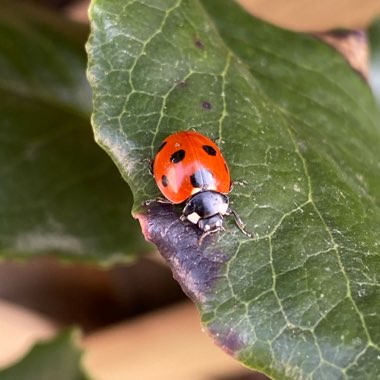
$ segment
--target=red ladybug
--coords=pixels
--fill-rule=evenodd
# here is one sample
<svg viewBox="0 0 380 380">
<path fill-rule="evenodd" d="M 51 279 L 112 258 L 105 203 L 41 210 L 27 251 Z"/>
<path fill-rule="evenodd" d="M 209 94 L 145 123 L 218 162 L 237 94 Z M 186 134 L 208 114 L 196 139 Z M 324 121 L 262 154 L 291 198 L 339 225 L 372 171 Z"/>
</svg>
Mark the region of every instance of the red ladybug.
<svg viewBox="0 0 380 380">
<path fill-rule="evenodd" d="M 204 232 L 201 239 L 210 234 L 218 231 L 223 228 L 223 215 L 233 215 L 237 225 L 245 235 L 251 236 L 244 228 L 244 224 L 240 218 L 229 206 L 229 199 L 227 195 L 230 191 L 232 186 L 229 169 L 217 145 L 208 138 L 199 133 L 192 131 L 181 131 L 166 138 L 160 146 L 153 161 L 152 170 L 156 182 L 161 192 L 170 203 L 177 204 L 186 202 L 181 219 L 183 221 L 187 220 L 196 225 Z"/>
</svg>

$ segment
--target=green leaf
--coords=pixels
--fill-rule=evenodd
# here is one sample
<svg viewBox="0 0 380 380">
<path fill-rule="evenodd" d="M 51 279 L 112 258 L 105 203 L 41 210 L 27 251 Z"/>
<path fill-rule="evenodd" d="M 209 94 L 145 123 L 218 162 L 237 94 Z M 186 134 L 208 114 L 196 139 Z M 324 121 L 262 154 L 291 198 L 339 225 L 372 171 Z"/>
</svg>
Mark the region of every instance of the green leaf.
<svg viewBox="0 0 380 380">
<path fill-rule="evenodd" d="M 86 61 L 84 45 L 88 32 L 86 28 L 55 16 L 2 1 L 0 16 L 0 200 L 0 255 L 10 258 L 52 253 L 69 258 L 92 259 L 103 261 L 126 259 L 148 248 L 143 239 L 137 223 L 130 215 L 132 200 L 131 193 L 107 155 L 95 144 L 90 124 L 91 93 L 85 77 Z"/>
<path fill-rule="evenodd" d="M 370 81 L 374 94 L 376 97 L 379 104 L 380 104 L 380 19 L 377 19 L 369 29 L 370 53 Z"/>
<path fill-rule="evenodd" d="M 172 267 L 174 275 L 199 308 L 205 326 L 218 344 L 249 367 L 258 369 L 277 379 L 311 379 L 376 378 L 380 365 L 379 237 L 380 213 L 379 110 L 366 83 L 337 52 L 316 38 L 283 30 L 251 17 L 231 1 L 211 0 L 167 0 L 155 1 L 93 0 L 91 11 L 92 31 L 89 43 L 89 76 L 94 92 L 94 129 L 98 141 L 111 156 L 130 185 L 135 197 L 135 211 L 147 237 L 154 242 Z M 254 239 L 246 238 L 230 220 L 226 220 L 226 231 L 206 238 L 202 245 L 197 244 L 201 232 L 194 226 L 180 222 L 181 207 L 153 203 L 144 208 L 140 203 L 159 195 L 145 163 L 166 136 L 176 131 L 191 128 L 213 138 L 218 138 L 234 179 L 248 181 L 246 187 L 236 186 L 230 194 L 233 207 L 256 235 Z M 201 107 L 207 101 L 211 107 Z"/>
<path fill-rule="evenodd" d="M 77 339 L 77 332 L 72 330 L 61 333 L 53 339 L 49 341 L 36 344 L 26 356 L 17 363 L 6 369 L 0 371 L 0 379 L 4 380 L 89 380 L 89 378 L 82 369 L 81 362 L 81 358 L 82 354 L 76 343 Z"/>
</svg>

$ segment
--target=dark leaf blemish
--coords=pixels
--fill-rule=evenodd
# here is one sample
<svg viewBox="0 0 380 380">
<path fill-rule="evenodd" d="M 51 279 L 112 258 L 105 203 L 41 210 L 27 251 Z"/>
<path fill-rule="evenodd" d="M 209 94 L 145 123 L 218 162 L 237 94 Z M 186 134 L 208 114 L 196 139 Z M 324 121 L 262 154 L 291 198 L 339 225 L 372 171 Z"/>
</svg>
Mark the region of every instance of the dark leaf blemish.
<svg viewBox="0 0 380 380">
<path fill-rule="evenodd" d="M 203 101 L 202 103 L 202 107 L 206 110 L 210 110 L 212 108 L 211 103 L 207 101 Z"/>
<path fill-rule="evenodd" d="M 194 42 L 196 47 L 200 49 L 204 49 L 204 46 L 201 40 L 197 38 Z"/>
</svg>

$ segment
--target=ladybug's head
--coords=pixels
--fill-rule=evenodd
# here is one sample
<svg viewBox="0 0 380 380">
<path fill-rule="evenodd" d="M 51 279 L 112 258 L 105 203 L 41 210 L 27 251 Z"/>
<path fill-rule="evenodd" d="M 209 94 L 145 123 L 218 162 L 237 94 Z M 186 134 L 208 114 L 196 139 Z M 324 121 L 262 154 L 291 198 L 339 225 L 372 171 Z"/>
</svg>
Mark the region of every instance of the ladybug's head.
<svg viewBox="0 0 380 380">
<path fill-rule="evenodd" d="M 206 190 L 207 191 L 201 191 L 189 198 L 183 211 L 182 220 L 189 220 L 192 224 L 197 224 L 200 229 L 205 232 L 216 232 L 222 228 L 223 220 L 223 216 L 229 211 L 229 200 L 227 196 L 219 192 Z"/>
</svg>

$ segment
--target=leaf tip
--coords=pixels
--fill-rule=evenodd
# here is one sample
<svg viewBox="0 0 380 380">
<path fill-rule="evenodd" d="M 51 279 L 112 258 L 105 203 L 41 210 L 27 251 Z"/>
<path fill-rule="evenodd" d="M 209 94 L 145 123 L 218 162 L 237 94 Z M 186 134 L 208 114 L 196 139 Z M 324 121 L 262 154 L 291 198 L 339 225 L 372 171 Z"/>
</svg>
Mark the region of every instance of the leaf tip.
<svg viewBox="0 0 380 380">
<path fill-rule="evenodd" d="M 316 33 L 316 36 L 337 50 L 348 62 L 352 68 L 357 71 L 367 82 L 369 73 L 369 56 L 367 34 L 362 30 L 354 30 L 338 29 L 325 32 Z"/>
</svg>

